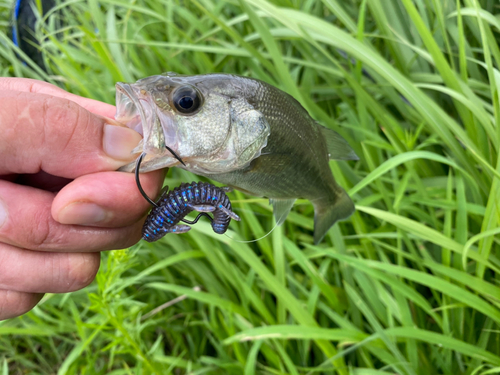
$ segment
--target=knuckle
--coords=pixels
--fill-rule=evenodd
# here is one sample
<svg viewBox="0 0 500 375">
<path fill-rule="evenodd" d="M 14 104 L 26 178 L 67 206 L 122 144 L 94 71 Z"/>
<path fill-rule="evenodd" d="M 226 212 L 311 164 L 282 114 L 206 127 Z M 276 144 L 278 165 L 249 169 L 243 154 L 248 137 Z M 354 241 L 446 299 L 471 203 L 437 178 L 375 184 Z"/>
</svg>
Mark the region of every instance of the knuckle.
<svg viewBox="0 0 500 375">
<path fill-rule="evenodd" d="M 64 282 L 66 283 L 67 291 L 75 291 L 83 288 L 89 285 L 94 279 L 99 269 L 100 261 L 100 253 L 71 253 L 73 254 L 68 254 L 69 258 L 64 278 L 65 278 Z"/>
<path fill-rule="evenodd" d="M 16 317 L 24 314 L 31 310 L 37 304 L 40 299 L 40 296 L 35 294 L 27 293 L 5 290 L 0 290 L 0 320 L 2 320 Z"/>
<path fill-rule="evenodd" d="M 61 225 L 54 220 L 47 211 L 46 207 L 41 207 L 41 209 L 33 210 L 29 221 L 23 223 L 22 236 L 18 235 L 15 245 L 31 250 L 54 251 L 63 251 L 71 245 L 70 240 L 70 230 L 61 227 Z"/>
<path fill-rule="evenodd" d="M 44 105 L 43 118 L 45 133 L 45 140 L 56 142 L 64 148 L 70 143 L 77 128 L 80 124 L 79 120 L 82 114 L 82 109 L 74 103 L 64 99 L 51 97 L 46 97 Z M 60 126 L 52 126 L 55 124 L 60 124 Z"/>
<path fill-rule="evenodd" d="M 57 248 L 63 243 L 61 235 L 57 235 L 59 231 L 55 230 L 56 223 L 47 216 L 47 212 L 44 210 L 38 210 L 33 213 L 32 221 L 30 220 L 32 227 L 27 229 L 25 236 L 25 247 L 35 250 L 42 249 L 52 249 Z"/>
<path fill-rule="evenodd" d="M 44 109 L 44 113 L 45 119 L 48 123 L 52 123 L 56 124 L 61 123 L 66 124 L 66 126 L 74 125 L 78 116 L 74 113 L 77 111 L 77 106 L 73 103 L 69 101 L 64 99 L 47 96 L 45 98 Z"/>
</svg>

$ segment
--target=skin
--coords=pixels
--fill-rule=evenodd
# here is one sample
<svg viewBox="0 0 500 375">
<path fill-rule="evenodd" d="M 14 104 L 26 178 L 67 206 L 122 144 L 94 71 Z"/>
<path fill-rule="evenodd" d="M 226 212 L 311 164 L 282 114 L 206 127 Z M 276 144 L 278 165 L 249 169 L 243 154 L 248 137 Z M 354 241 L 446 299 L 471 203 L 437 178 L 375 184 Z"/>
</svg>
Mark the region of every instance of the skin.
<svg viewBox="0 0 500 375">
<path fill-rule="evenodd" d="M 141 138 L 134 130 L 122 127 L 112 119 L 116 110 L 113 106 L 74 95 L 52 85 L 34 80 L 15 78 L 0 78 L 0 320 L 16 317 L 29 311 L 39 302 L 44 293 L 64 293 L 79 290 L 91 283 L 99 269 L 100 251 L 125 248 L 134 244 L 140 239 L 143 222 L 149 206 L 137 189 L 133 174 L 115 171 L 137 157 L 130 152 Z M 158 194 L 164 175 L 158 171 L 141 175 L 141 183 L 148 195 L 153 197 Z"/>
</svg>

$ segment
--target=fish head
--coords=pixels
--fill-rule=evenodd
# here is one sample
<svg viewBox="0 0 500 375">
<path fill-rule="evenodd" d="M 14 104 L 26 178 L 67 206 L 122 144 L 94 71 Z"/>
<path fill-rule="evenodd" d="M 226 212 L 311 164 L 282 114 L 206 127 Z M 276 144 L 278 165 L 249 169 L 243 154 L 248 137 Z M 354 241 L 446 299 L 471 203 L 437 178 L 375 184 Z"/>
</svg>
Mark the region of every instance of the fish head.
<svg viewBox="0 0 500 375">
<path fill-rule="evenodd" d="M 263 115 L 252 106 L 247 99 L 248 90 L 241 77 L 219 74 L 196 76 L 184 76 L 173 73 L 167 73 L 142 79 L 133 84 L 116 83 L 116 102 L 117 110 L 115 119 L 141 134 L 143 138 L 133 152 L 146 153 L 145 161 L 141 166 L 141 171 L 145 172 L 162 168 L 177 166 L 199 174 L 212 174 L 229 172 L 243 168 L 260 155 L 262 149 L 267 144 L 270 128 Z M 120 169 L 126 171 L 133 171 L 136 165 L 132 163 Z M 174 152 L 185 164 L 179 162 L 173 154 Z"/>
</svg>

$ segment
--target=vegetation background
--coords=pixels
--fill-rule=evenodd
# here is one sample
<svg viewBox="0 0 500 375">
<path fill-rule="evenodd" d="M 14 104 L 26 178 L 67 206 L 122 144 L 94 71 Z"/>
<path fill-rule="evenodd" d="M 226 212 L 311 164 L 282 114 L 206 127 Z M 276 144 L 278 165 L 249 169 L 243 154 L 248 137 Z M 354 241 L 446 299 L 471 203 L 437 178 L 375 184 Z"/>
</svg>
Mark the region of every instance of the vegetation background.
<svg viewBox="0 0 500 375">
<path fill-rule="evenodd" d="M 298 201 L 285 224 L 258 242 L 242 243 L 232 239 L 249 240 L 260 237 L 274 226 L 268 201 L 235 193 L 230 196 L 242 221 L 232 224 L 228 237 L 214 234 L 207 223 L 198 223 L 188 235 L 168 236 L 156 244 L 140 243 L 132 248 L 102 254 L 103 264 L 95 282 L 83 291 L 62 295 L 49 295 L 29 314 L 0 324 L 0 374 L 359 374 L 500 374 L 500 179 L 500 48 L 500 6 L 497 0 L 129 0 L 72 0 L 61 2 L 57 11 L 39 21 L 36 34 L 44 37 L 42 46 L 48 74 L 29 61 L 21 63 L 15 54 L 20 54 L 6 36 L 12 1 L 0 1 L 0 71 L 3 76 L 33 77 L 51 82 L 79 94 L 114 104 L 114 84 L 168 71 L 189 74 L 216 72 L 237 73 L 266 81 L 294 95 L 319 122 L 343 134 L 361 158 L 355 162 L 331 162 L 331 170 L 355 201 L 358 210 L 350 219 L 335 226 L 320 246 L 312 246 L 313 207 L 306 201 Z M 169 186 L 200 178 L 174 168 L 165 180 Z"/>
</svg>

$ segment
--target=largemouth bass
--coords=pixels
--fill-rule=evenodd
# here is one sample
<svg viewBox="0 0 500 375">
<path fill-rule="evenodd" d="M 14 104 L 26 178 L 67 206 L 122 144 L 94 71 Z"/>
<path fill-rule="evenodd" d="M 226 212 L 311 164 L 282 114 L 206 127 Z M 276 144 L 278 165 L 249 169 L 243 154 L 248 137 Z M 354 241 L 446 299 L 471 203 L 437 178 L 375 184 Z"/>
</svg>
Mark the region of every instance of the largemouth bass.
<svg viewBox="0 0 500 375">
<path fill-rule="evenodd" d="M 354 212 L 354 204 L 343 188 L 336 183 L 329 166 L 329 160 L 358 160 L 357 156 L 345 140 L 337 133 L 319 124 L 313 120 L 299 102 L 286 93 L 260 80 L 225 74 L 215 74 L 188 76 L 167 73 L 142 79 L 133 84 L 117 83 L 117 108 L 116 119 L 142 134 L 144 138 L 134 151 L 148 154 L 139 171 L 145 172 L 167 167 L 179 167 L 214 180 L 255 196 L 269 197 L 278 226 L 283 223 L 297 198 L 309 199 L 314 206 L 314 243 L 319 243 L 333 224 L 339 220 L 348 218 Z M 120 170 L 131 172 L 135 170 L 135 163 L 130 163 Z"/>
</svg>

